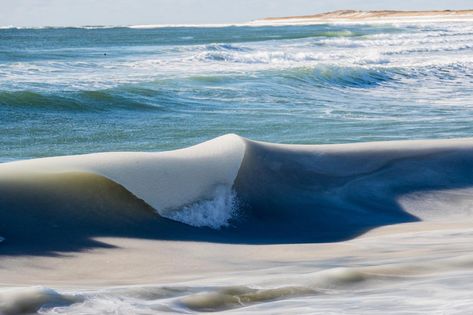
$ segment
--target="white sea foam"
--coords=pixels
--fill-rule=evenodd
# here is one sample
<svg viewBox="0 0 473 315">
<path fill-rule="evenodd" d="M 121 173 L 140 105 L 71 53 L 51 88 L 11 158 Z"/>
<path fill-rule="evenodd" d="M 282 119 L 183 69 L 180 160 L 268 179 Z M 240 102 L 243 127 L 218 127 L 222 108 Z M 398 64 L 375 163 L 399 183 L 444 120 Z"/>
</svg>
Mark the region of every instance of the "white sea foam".
<svg viewBox="0 0 473 315">
<path fill-rule="evenodd" d="M 470 189 L 451 189 L 446 191 L 426 192 L 418 192 L 405 195 L 399 198 L 399 202 L 405 210 L 423 220 L 434 221 L 444 221 L 447 216 L 449 220 L 467 220 L 469 221 L 473 219 L 473 198 Z"/>
<path fill-rule="evenodd" d="M 179 209 L 165 212 L 162 216 L 196 227 L 209 227 L 215 229 L 219 229 L 228 226 L 231 219 L 235 218 L 238 212 L 238 202 L 236 193 L 230 186 L 218 186 L 211 197 L 207 200 L 202 200 Z"/>
<path fill-rule="evenodd" d="M 79 301 L 79 299 L 68 295 L 63 295 L 52 289 L 43 287 L 30 287 L 24 288 L 18 287 L 20 288 L 12 288 L 0 289 L 0 314 L 5 315 L 28 314 L 35 313 L 41 308 L 50 305 L 58 306 L 63 305 L 67 305 Z"/>
<path fill-rule="evenodd" d="M 459 229 L 396 233 L 358 239 L 338 244 L 329 244 L 332 258 L 320 258 L 327 249 L 326 245 L 298 245 L 299 256 L 308 255 L 305 251 L 309 249 L 322 251 L 309 262 L 302 259 L 292 263 L 269 261 L 261 262 L 257 266 L 251 265 L 249 270 L 236 266 L 238 272 L 218 274 L 188 282 L 168 284 L 164 286 L 129 286 L 110 288 L 78 290 L 65 292 L 46 288 L 27 288 L 7 289 L 11 303 L 1 311 L 9 310 L 9 314 L 20 314 L 26 304 L 29 311 L 39 309 L 39 314 L 101 314 L 109 312 L 116 314 L 154 314 L 162 312 L 189 313 L 212 311 L 233 314 L 248 313 L 261 314 L 316 314 L 339 313 L 349 310 L 356 314 L 379 314 L 379 308 L 386 307 L 385 314 L 399 314 L 407 310 L 411 313 L 434 313 L 440 309 L 450 313 L 461 314 L 472 307 L 470 295 L 472 285 L 471 280 L 472 254 L 458 255 L 458 251 L 467 252 L 472 230 Z M 347 247 L 353 249 L 356 254 L 346 252 Z M 453 242 L 445 246 L 445 240 Z M 292 255 L 289 250 L 287 260 Z M 244 249 L 251 250 L 251 246 Z"/>
<path fill-rule="evenodd" d="M 283 51 L 261 51 L 259 52 L 252 52 L 248 53 L 236 52 L 207 52 L 197 57 L 200 59 L 215 61 L 242 63 L 251 64 L 255 63 L 270 64 L 298 62 L 315 61 L 321 59 L 320 53 L 297 52 L 291 53 Z"/>
<path fill-rule="evenodd" d="M 416 70 L 441 64 L 447 66 L 453 62 L 473 62 L 472 45 L 473 27 L 471 22 L 443 22 L 437 23 L 413 23 L 409 30 L 391 25 L 387 31 L 373 27 L 373 34 L 368 33 L 357 35 L 356 26 L 348 26 L 354 30 L 337 29 L 332 32 L 316 31 L 312 37 L 303 32 L 303 38 L 277 38 L 263 37 L 259 40 L 253 37 L 247 42 L 243 35 L 241 43 L 226 43 L 224 37 L 222 42 L 216 39 L 217 44 L 206 43 L 200 44 L 191 42 L 184 44 L 129 47 L 110 52 L 108 58 L 96 58 L 103 55 L 102 48 L 86 52 L 87 61 L 67 58 L 63 60 L 38 59 L 0 64 L 0 85 L 6 90 L 22 90 L 26 89 L 51 91 L 108 89 L 128 84 L 139 84 L 156 80 L 171 79 L 200 75 L 231 75 L 235 73 L 250 72 L 258 75 L 260 71 L 284 70 L 292 68 L 330 66 L 351 67 L 355 64 L 371 68 L 378 67 L 404 71 L 408 74 Z M 72 52 L 58 50 L 59 57 Z M 141 52 L 139 58 L 134 54 Z M 375 59 L 366 57 L 375 55 Z"/>
</svg>

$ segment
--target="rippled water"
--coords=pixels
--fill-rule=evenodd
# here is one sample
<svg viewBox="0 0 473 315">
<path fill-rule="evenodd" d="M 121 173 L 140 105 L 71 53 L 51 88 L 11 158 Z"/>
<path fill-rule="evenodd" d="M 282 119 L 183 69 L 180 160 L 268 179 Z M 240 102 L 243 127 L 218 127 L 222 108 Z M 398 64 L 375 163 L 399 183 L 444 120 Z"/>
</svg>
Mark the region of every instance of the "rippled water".
<svg viewBox="0 0 473 315">
<path fill-rule="evenodd" d="M 152 151 L 181 147 L 231 132 L 254 139 L 290 143 L 331 143 L 394 139 L 463 137 L 473 135 L 471 91 L 473 87 L 473 22 L 432 22 L 408 24 L 279 26 L 198 28 L 190 27 L 139 29 L 131 28 L 90 28 L 0 29 L 0 128 L 1 160 L 6 160 L 97 151 L 136 150 Z"/>
</svg>

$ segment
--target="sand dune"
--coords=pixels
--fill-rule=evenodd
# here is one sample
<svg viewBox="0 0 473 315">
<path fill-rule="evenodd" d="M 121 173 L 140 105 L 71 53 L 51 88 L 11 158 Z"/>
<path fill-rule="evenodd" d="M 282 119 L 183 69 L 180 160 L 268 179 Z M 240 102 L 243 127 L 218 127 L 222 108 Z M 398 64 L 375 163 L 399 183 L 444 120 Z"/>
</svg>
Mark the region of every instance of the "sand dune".
<svg viewBox="0 0 473 315">
<path fill-rule="evenodd" d="M 460 20 L 469 19 L 473 19 L 473 10 L 442 10 L 420 11 L 403 11 L 389 10 L 369 11 L 347 10 L 340 10 L 331 12 L 310 15 L 281 17 L 271 17 L 253 21 L 257 24 L 272 23 L 299 23 L 308 22 L 315 23 L 338 22 L 344 22 L 383 21 L 403 20 L 422 19 L 449 19 L 447 20 L 456 19 Z"/>
</svg>

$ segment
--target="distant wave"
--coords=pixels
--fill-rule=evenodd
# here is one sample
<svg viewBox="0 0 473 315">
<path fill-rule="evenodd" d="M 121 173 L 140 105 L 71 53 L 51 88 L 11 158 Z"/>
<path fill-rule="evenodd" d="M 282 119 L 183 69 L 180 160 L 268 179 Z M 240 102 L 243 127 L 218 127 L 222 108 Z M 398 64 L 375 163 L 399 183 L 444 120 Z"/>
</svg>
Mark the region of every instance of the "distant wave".
<svg viewBox="0 0 473 315">
<path fill-rule="evenodd" d="M 22 91 L 0 92 L 0 106 L 7 108 L 47 111 L 98 111 L 117 110 L 121 109 L 126 110 L 158 110 L 160 106 L 155 103 L 140 100 L 136 93 L 140 93 L 144 97 L 147 93 L 143 90 L 136 90 L 134 93 L 126 95 L 126 91 L 131 92 L 126 88 L 121 89 L 109 90 L 98 90 L 71 92 L 52 92 L 30 91 Z"/>
<path fill-rule="evenodd" d="M 314 54 L 301 52 L 299 53 L 290 53 L 282 51 L 262 51 L 246 52 L 242 49 L 237 49 L 233 46 L 231 49 L 227 48 L 221 49 L 211 49 L 198 57 L 205 60 L 214 61 L 220 61 L 251 64 L 254 63 L 267 63 L 265 64 L 274 63 L 281 63 L 294 61 L 298 62 L 309 61 L 315 61 L 320 58 L 320 54 Z"/>
<path fill-rule="evenodd" d="M 390 81 L 395 79 L 400 73 L 397 69 L 393 69 L 365 67 L 348 67 L 326 66 L 321 66 L 313 69 L 307 68 L 294 69 L 285 73 L 286 77 L 297 82 L 303 82 L 310 85 L 322 85 L 331 88 L 341 87 L 352 88 L 364 88 L 376 86 Z"/>
<path fill-rule="evenodd" d="M 211 64 L 208 68 L 221 64 L 229 68 L 235 66 L 234 73 L 220 73 L 210 71 L 206 73 L 185 73 L 176 78 L 165 78 L 159 79 L 143 77 L 129 83 L 120 81 L 105 80 L 98 85 L 93 77 L 90 83 L 86 82 L 81 83 L 74 81 L 77 86 L 68 86 L 66 90 L 47 84 L 43 86 L 28 86 L 23 90 L 19 90 L 20 86 L 16 86 L 11 90 L 6 89 L 0 92 L 0 108 L 7 109 L 42 111 L 65 111 L 86 112 L 124 110 L 147 111 L 179 111 L 189 107 L 182 105 L 200 104 L 201 100 L 195 89 L 202 89 L 202 84 L 215 86 L 239 84 L 237 82 L 248 82 L 251 77 L 236 70 L 249 65 L 262 68 L 257 72 L 252 74 L 253 77 L 264 78 L 268 85 L 264 87 L 268 93 L 274 88 L 281 86 L 293 89 L 299 89 L 303 86 L 312 89 L 321 88 L 336 91 L 342 88 L 371 88 L 379 86 L 401 86 L 413 80 L 427 80 L 431 84 L 439 83 L 447 79 L 446 74 L 456 78 L 468 80 L 473 64 L 467 61 L 445 59 L 425 60 L 426 65 L 396 67 L 390 65 L 383 56 L 368 56 L 348 65 L 317 59 L 324 58 L 316 53 L 264 52 L 258 52 L 241 45 L 221 45 L 213 44 L 204 48 L 206 52 L 200 52 L 189 59 L 189 63 L 202 63 L 202 67 L 207 63 Z M 446 81 L 445 86 L 454 82 Z"/>
<path fill-rule="evenodd" d="M 26 30 L 43 29 L 116 29 L 124 28 L 137 29 L 148 29 L 171 28 L 220 28 L 225 27 L 252 26 L 252 23 L 221 23 L 207 24 L 204 23 L 200 24 L 158 24 L 124 25 L 96 25 L 74 26 L 22 26 L 8 25 L 0 26 L 0 30 L 3 29 L 22 29 Z"/>
<path fill-rule="evenodd" d="M 129 26 L 123 25 L 114 25 L 106 26 L 108 25 L 87 26 L 22 26 L 6 25 L 4 26 L 0 26 L 0 30 L 2 29 L 9 30 L 7 29 L 28 30 L 32 30 L 39 29 L 37 30 L 48 29 L 106 29 L 121 28 L 125 28 Z"/>
<path fill-rule="evenodd" d="M 146 82 L 144 77 L 142 82 L 125 84 L 118 82 L 106 82 L 111 88 L 100 88 L 96 86 L 72 88 L 68 90 L 46 87 L 32 87 L 26 90 L 0 91 L 0 107 L 29 110 L 62 111 L 73 111 L 144 110 L 176 110 L 178 108 L 166 106 L 170 103 L 193 101 L 194 95 L 190 94 L 186 95 L 181 93 L 177 99 L 173 91 L 174 86 L 185 84 L 226 82 L 243 78 L 238 74 L 224 74 L 213 74 L 191 75 L 186 78 L 180 78 L 173 80 L 166 80 Z M 330 89 L 342 87 L 366 87 L 378 85 L 394 79 L 402 73 L 409 78 L 410 72 L 377 66 L 383 62 L 378 60 L 371 61 L 367 60 L 367 65 L 351 66 L 341 66 L 326 64 L 317 64 L 313 66 L 303 66 L 304 61 L 311 61 L 316 62 L 317 55 L 300 53 L 295 55 L 287 53 L 264 53 L 254 52 L 243 47 L 228 45 L 213 45 L 205 49 L 209 52 L 201 54 L 195 58 L 217 62 L 244 64 L 281 64 L 281 69 L 261 71 L 260 75 L 272 78 L 283 78 L 286 85 L 297 87 L 300 82 L 316 85 L 323 85 Z M 299 62 L 302 66 L 296 67 L 284 67 L 285 63 Z M 421 71 L 416 71 L 415 75 L 420 75 Z"/>
<path fill-rule="evenodd" d="M 284 78 L 287 71 L 294 70 L 290 77 L 301 68 L 312 69 L 314 78 L 319 74 L 326 77 L 319 80 L 328 84 L 332 75 L 336 89 L 346 82 L 349 87 L 362 86 L 366 81 L 382 83 L 398 77 L 398 73 L 404 74 L 406 79 L 418 79 L 419 75 L 433 76 L 442 71 L 453 69 L 452 65 L 462 63 L 467 69 L 461 73 L 451 73 L 460 80 L 471 68 L 471 39 L 472 29 L 470 23 L 441 23 L 437 26 L 428 24 L 409 26 L 388 25 L 378 26 L 356 26 L 322 25 L 315 27 L 294 26 L 268 27 L 253 30 L 232 28 L 207 30 L 177 30 L 173 29 L 153 31 L 124 29 L 96 31 L 107 33 L 106 42 L 98 41 L 95 31 L 88 35 L 89 41 L 84 47 L 79 41 L 69 40 L 65 43 L 58 40 L 54 32 L 46 32 L 51 41 L 51 47 L 46 49 L 31 35 L 32 50 L 23 50 L 21 41 L 12 41 L 13 47 L 7 46 L 0 51 L 0 86 L 4 92 L 23 90 L 41 94 L 46 97 L 59 96 L 55 91 L 73 90 L 100 91 L 116 98 L 119 104 L 133 95 L 120 92 L 123 85 L 147 83 L 170 78 L 176 81 L 185 80 L 189 77 L 222 76 L 231 77 L 246 73 L 251 77 L 268 78 L 274 82 L 279 75 Z M 61 101 L 68 107 L 75 107 L 74 101 L 84 95 L 65 95 L 61 93 Z M 439 82 L 438 77 L 428 79 L 427 85 L 432 86 Z M 137 102 L 147 104 L 150 99 L 140 98 Z M 122 35 L 127 38 L 126 44 L 119 41 Z M 275 79 L 269 78 L 265 73 L 272 73 Z M 347 76 L 346 80 L 338 77 L 342 74 Z M 72 29 L 70 33 L 81 33 Z M 462 84 L 469 84 L 466 78 Z M 28 98 L 19 94 L 20 99 Z M 10 97 L 4 94 L 0 98 Z M 368 83 L 367 87 L 375 85 Z M 209 32 L 209 36 L 202 35 Z"/>
<path fill-rule="evenodd" d="M 149 29 L 172 28 L 216 28 L 239 27 L 261 27 L 260 23 L 247 22 L 249 23 L 222 23 L 204 24 L 206 23 L 198 24 L 153 24 L 131 25 L 118 25 L 76 26 L 20 26 L 8 25 L 0 26 L 0 30 L 16 29 L 20 30 L 51 29 L 91 29 L 89 30 L 98 29 L 118 29 L 122 28 L 137 29 Z M 264 26 L 272 26 L 273 24 L 266 22 Z M 274 23 L 274 26 L 278 26 L 278 23 Z M 330 36 L 331 34 L 327 32 L 327 36 Z M 333 33 L 333 35 L 337 35 L 337 33 Z M 344 35 L 341 32 L 340 35 Z"/>
</svg>

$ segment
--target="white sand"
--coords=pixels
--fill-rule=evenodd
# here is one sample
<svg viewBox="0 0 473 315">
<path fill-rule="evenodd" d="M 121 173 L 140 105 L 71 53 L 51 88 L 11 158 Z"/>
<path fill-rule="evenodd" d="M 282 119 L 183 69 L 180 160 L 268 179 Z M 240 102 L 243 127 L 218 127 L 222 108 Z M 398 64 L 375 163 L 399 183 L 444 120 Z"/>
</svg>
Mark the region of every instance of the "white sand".
<svg viewBox="0 0 473 315">
<path fill-rule="evenodd" d="M 325 13 L 302 16 L 274 17 L 257 20 L 251 23 L 255 25 L 276 24 L 276 25 L 309 24 L 334 23 L 380 23 L 424 21 L 450 21 L 473 20 L 473 10 L 449 10 L 427 11 L 392 11 L 388 10 L 374 11 L 339 10 Z"/>
</svg>

